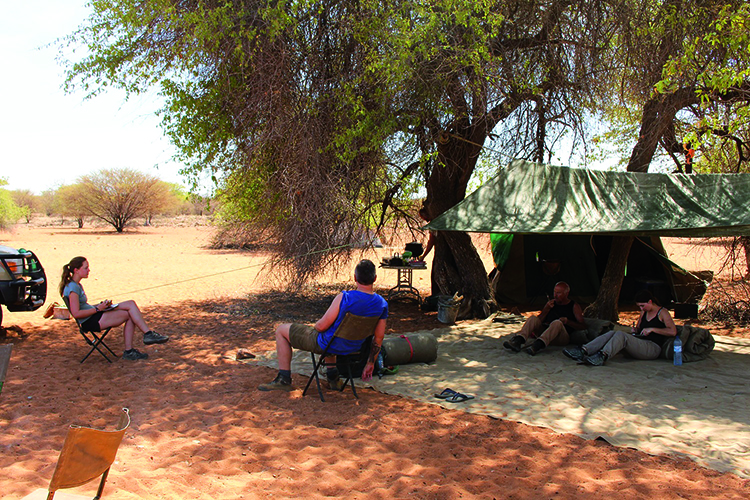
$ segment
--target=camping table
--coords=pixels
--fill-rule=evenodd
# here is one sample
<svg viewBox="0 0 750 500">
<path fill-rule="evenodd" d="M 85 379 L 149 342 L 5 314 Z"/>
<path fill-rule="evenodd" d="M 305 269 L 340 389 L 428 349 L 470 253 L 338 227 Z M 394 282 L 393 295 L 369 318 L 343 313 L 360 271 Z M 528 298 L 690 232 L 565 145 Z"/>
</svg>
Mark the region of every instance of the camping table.
<svg viewBox="0 0 750 500">
<path fill-rule="evenodd" d="M 387 300 L 402 298 L 414 298 L 421 305 L 421 297 L 418 289 L 412 286 L 412 276 L 413 270 L 427 270 L 426 266 L 422 267 L 406 266 L 394 266 L 381 264 L 380 268 L 387 269 L 393 269 L 397 270 L 397 282 L 396 286 L 390 289 L 387 296 Z"/>
</svg>

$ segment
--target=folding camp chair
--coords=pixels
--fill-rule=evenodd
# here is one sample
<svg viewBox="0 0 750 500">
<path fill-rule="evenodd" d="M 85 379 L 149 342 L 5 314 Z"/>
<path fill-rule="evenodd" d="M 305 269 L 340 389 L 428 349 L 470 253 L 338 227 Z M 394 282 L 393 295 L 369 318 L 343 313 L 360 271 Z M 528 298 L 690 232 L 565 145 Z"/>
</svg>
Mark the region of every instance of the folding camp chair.
<svg viewBox="0 0 750 500">
<path fill-rule="evenodd" d="M 102 332 L 88 332 L 83 329 L 81 324 L 73 318 L 80 334 L 91 348 L 81 361 L 82 364 L 91 354 L 95 350 L 99 352 L 108 362 L 112 362 L 105 352 L 99 347 L 102 346 L 113 356 L 116 358 L 118 357 L 107 345 L 104 340 L 112 327 L 107 328 Z M 63 297 L 66 307 L 70 308 L 68 298 Z"/>
<path fill-rule="evenodd" d="M 100 500 L 111 465 L 115 459 L 117 451 L 125 433 L 130 424 L 130 418 L 128 409 L 124 407 L 116 431 L 107 431 L 74 425 L 70 426 L 53 475 L 48 490 L 38 489 L 27 496 L 22 500 L 32 500 L 43 499 L 52 500 L 57 490 L 71 488 L 83 485 L 101 476 L 95 500 Z M 72 498 L 89 498 L 62 493 L 59 499 Z"/>
<path fill-rule="evenodd" d="M 380 318 L 376 316 L 374 317 L 366 317 L 354 315 L 350 313 L 346 313 L 343 319 L 329 343 L 320 355 L 319 359 L 316 360 L 315 353 L 311 353 L 313 367 L 313 371 L 303 392 L 304 397 L 314 378 L 315 379 L 321 400 L 324 401 L 324 398 L 318 373 L 320 368 L 323 364 L 328 353 L 328 349 L 335 338 L 354 341 L 359 340 L 363 341 L 374 334 L 375 328 Z M 368 343 L 364 342 L 359 348 L 343 354 L 337 354 L 337 356 L 344 356 L 345 364 L 347 368 L 345 375 L 346 379 L 340 390 L 341 392 L 350 383 L 354 396 L 358 399 L 353 379 L 352 366 L 352 359 L 362 354 L 362 348 Z"/>
</svg>

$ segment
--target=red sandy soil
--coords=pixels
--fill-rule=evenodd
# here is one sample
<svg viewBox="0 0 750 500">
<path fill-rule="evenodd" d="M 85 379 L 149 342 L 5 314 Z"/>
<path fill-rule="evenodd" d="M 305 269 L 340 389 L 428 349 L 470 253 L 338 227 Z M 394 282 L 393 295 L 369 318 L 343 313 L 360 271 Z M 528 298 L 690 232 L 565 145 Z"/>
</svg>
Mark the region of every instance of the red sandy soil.
<svg viewBox="0 0 750 500">
<path fill-rule="evenodd" d="M 256 386 L 275 377 L 272 369 L 250 366 L 234 361 L 239 347 L 258 353 L 274 349 L 273 330 L 277 322 L 314 322 L 324 311 L 333 296 L 348 280 L 348 271 L 293 296 L 275 291 L 258 275 L 267 256 L 262 253 L 208 250 L 205 246 L 211 231 L 207 226 L 137 228 L 118 235 L 104 228 L 18 227 L 11 233 L 0 233 L 0 243 L 35 250 L 45 266 L 51 286 L 48 301 L 59 300 L 55 290 L 62 264 L 80 253 L 90 258 L 92 276 L 83 283 L 91 301 L 137 299 L 154 329 L 172 337 L 168 344 L 141 348 L 150 354 L 148 361 L 108 363 L 97 354 L 81 365 L 86 350 L 71 322 L 42 319 L 42 311 L 5 314 L 0 341 L 14 344 L 12 361 L 0 401 L 0 498 L 13 499 L 47 486 L 69 423 L 112 427 L 122 406 L 130 409 L 132 420 L 103 494 L 110 499 L 159 498 L 167 499 L 308 498 L 344 497 L 359 498 L 580 498 L 746 498 L 750 497 L 750 481 L 697 466 L 687 458 L 650 455 L 518 423 L 469 414 L 363 389 L 357 401 L 350 392 L 328 393 L 325 404 L 315 394 L 258 392 Z M 440 326 L 433 313 L 424 314 L 409 302 L 392 305 L 389 334 Z M 118 354 L 122 349 L 121 332 L 112 330 L 108 342 Z M 428 294 L 429 272 L 415 273 L 416 283 Z M 381 290 L 393 285 L 396 276 L 380 274 Z M 94 495 L 94 483 L 75 490 Z M 369 256 L 379 259 L 388 249 Z"/>
</svg>

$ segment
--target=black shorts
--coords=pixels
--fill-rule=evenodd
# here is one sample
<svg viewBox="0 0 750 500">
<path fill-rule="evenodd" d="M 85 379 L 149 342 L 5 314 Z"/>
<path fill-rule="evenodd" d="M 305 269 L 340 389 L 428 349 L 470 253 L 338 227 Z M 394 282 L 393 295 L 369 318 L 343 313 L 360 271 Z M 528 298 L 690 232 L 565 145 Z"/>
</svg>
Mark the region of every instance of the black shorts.
<svg viewBox="0 0 750 500">
<path fill-rule="evenodd" d="M 100 332 L 101 328 L 99 324 L 100 319 L 104 312 L 98 311 L 93 315 L 85 320 L 81 325 L 82 330 L 89 332 Z"/>
</svg>

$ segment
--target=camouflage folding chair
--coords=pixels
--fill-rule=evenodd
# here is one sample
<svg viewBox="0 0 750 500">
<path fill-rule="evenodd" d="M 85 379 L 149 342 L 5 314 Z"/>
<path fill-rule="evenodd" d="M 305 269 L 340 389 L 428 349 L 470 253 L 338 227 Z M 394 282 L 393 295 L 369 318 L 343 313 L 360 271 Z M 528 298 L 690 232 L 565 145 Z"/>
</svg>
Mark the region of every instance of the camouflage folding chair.
<svg viewBox="0 0 750 500">
<path fill-rule="evenodd" d="M 358 398 L 353 379 L 352 366 L 351 359 L 361 355 L 365 345 L 369 345 L 364 340 L 373 335 L 380 318 L 379 316 L 367 317 L 354 315 L 346 312 L 345 316 L 325 349 L 317 353 L 321 356 L 316 360 L 316 353 L 311 352 L 313 371 L 303 392 L 304 397 L 314 378 L 322 402 L 324 398 L 318 373 L 325 360 L 326 356 L 330 355 L 327 351 L 330 346 L 336 338 L 353 341 L 363 341 L 361 346 L 349 352 L 342 354 L 337 354 L 337 357 L 342 355 L 347 369 L 345 375 L 346 379 L 340 390 L 341 392 L 350 383 L 355 398 Z"/>
</svg>

